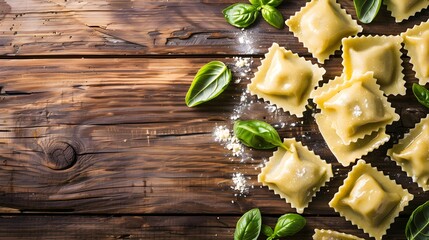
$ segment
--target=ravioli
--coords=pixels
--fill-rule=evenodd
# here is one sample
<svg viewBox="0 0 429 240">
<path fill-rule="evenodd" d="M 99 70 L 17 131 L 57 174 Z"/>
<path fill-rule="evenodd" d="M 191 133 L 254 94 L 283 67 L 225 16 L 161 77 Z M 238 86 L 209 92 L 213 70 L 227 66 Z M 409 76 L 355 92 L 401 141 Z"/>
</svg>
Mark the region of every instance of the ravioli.
<svg viewBox="0 0 429 240">
<path fill-rule="evenodd" d="M 309 51 L 317 59 L 319 63 L 323 63 L 331 54 L 340 49 L 342 39 L 346 37 L 356 35 L 357 33 L 362 31 L 362 27 L 357 24 L 335 0 L 313 0 L 285 22 L 290 30 Z"/>
<path fill-rule="evenodd" d="M 331 165 L 327 163 L 318 156 L 298 142 L 294 139 L 285 139 L 284 144 L 289 147 L 290 151 L 279 148 L 274 154 L 258 176 L 258 181 L 272 190 L 286 200 L 292 207 L 296 209 L 298 213 L 302 213 L 316 193 L 323 186 L 328 182 L 333 175 Z"/>
<path fill-rule="evenodd" d="M 343 76 L 327 84 L 322 88 L 327 91 L 317 91 L 314 97 L 314 101 L 321 110 L 321 114 L 325 115 L 329 120 L 332 129 L 335 129 L 336 134 L 345 146 L 375 132 L 399 119 L 399 115 L 397 115 L 376 83 L 372 72 L 368 72 L 363 75 L 355 76 L 349 80 L 345 81 Z"/>
<path fill-rule="evenodd" d="M 396 22 L 403 22 L 401 21 L 406 20 L 410 17 L 413 16 L 418 12 L 428 7 L 429 5 L 429 1 L 427 0 L 384 0 L 384 2 L 387 6 L 387 10 L 391 11 L 392 15 L 395 19 Z"/>
<path fill-rule="evenodd" d="M 311 91 L 318 85 L 318 81 L 322 79 L 323 75 L 326 71 L 322 68 L 317 67 L 317 66 L 280 46 L 276 43 L 273 43 L 265 57 L 248 87 L 249 91 L 253 94 L 282 108 L 298 117 L 302 117 L 310 95 Z"/>
<path fill-rule="evenodd" d="M 390 179 L 381 172 L 367 164 L 363 160 L 359 160 L 349 173 L 343 184 L 328 205 L 332 207 L 344 217 L 376 239 L 381 239 L 394 220 L 414 196 L 404 189 L 393 180 Z"/>
<path fill-rule="evenodd" d="M 411 130 L 409 134 L 408 134 L 389 150 L 387 154 L 391 157 L 391 159 L 397 163 L 407 174 L 410 177 L 425 191 L 429 191 L 429 115 L 414 127 L 416 128 Z"/>
<path fill-rule="evenodd" d="M 313 240 L 365 240 L 362 238 L 360 238 L 353 235 L 339 232 L 330 230 L 320 229 L 315 229 L 315 234 L 312 236 Z"/>
<path fill-rule="evenodd" d="M 429 82 L 429 66 L 428 62 L 429 56 L 429 21 L 428 21 L 415 26 L 411 29 L 408 29 L 406 32 L 401 34 L 404 42 L 405 48 L 408 52 L 407 54 L 410 58 L 410 61 L 413 65 L 413 70 L 415 71 L 415 75 L 419 80 L 419 85 L 424 85 Z"/>
<path fill-rule="evenodd" d="M 335 129 L 332 128 L 330 124 L 330 119 L 324 115 L 319 113 L 315 115 L 316 122 L 319 127 L 319 129 L 329 148 L 336 158 L 338 162 L 344 166 L 348 166 L 352 163 L 357 159 L 365 155 L 389 141 L 390 137 L 385 131 L 385 128 L 382 128 L 375 132 L 370 135 L 366 136 L 362 139 L 359 139 L 355 142 L 351 143 L 348 145 L 343 144 L 342 140 L 335 133 Z"/>
<path fill-rule="evenodd" d="M 346 38 L 342 40 L 343 48 L 343 63 L 345 76 L 347 79 L 364 74 L 371 71 L 374 73 L 374 78 L 376 78 L 381 90 L 387 95 L 405 95 L 406 92 L 404 76 L 402 72 L 403 71 L 401 55 L 401 48 L 402 38 L 399 36 L 363 36 L 361 37 Z"/>
</svg>

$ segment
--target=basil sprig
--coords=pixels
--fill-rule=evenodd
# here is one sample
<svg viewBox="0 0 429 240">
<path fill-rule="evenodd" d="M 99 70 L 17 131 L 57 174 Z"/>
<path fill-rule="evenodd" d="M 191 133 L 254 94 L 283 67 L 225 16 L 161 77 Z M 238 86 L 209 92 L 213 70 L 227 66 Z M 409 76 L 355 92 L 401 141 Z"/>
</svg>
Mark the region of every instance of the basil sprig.
<svg viewBox="0 0 429 240">
<path fill-rule="evenodd" d="M 262 229 L 263 234 L 268 237 L 267 240 L 272 240 L 288 236 L 292 236 L 301 230 L 305 226 L 306 222 L 305 218 L 297 214 L 285 214 L 280 217 L 279 218 L 275 226 L 274 230 L 269 226 L 264 224 L 262 225 L 261 215 L 259 209 L 255 208 L 248 211 L 238 220 L 234 234 L 234 240 L 257 240 Z"/>
<path fill-rule="evenodd" d="M 423 105 L 428 108 L 429 108 L 429 90 L 422 86 L 418 84 L 414 83 L 412 87 L 413 92 L 418 101 Z"/>
<path fill-rule="evenodd" d="M 250 210 L 243 215 L 238 221 L 236 225 L 236 227 L 234 235 L 234 240 L 256 240 L 258 237 L 260 233 L 262 221 L 261 218 L 261 214 L 259 210 L 260 209 L 255 208 Z"/>
<path fill-rule="evenodd" d="M 381 6 L 382 2 L 382 0 L 354 0 L 354 4 L 356 11 L 358 19 L 363 23 L 369 23 L 373 21 L 377 15 Z"/>
<path fill-rule="evenodd" d="M 429 235 L 429 201 L 427 201 L 427 202 L 420 206 L 415 209 L 409 219 L 406 225 L 405 232 L 405 234 L 407 238 L 407 240 L 427 240 Z"/>
<path fill-rule="evenodd" d="M 262 15 L 265 21 L 274 27 L 279 29 L 283 28 L 284 24 L 284 20 L 281 12 L 275 8 L 281 4 L 283 0 L 248 0 L 252 4 L 240 3 L 236 3 L 227 7 L 223 11 L 224 16 L 228 23 L 236 27 L 245 28 L 249 26 L 256 21 L 259 15 L 259 12 L 262 11 Z"/>
<path fill-rule="evenodd" d="M 271 149 L 277 146 L 283 148 L 288 151 L 289 149 L 283 144 L 277 131 L 269 124 L 265 122 L 258 120 L 246 120 L 248 121 L 236 120 L 233 127 L 235 136 L 245 145 L 257 149 Z"/>
<path fill-rule="evenodd" d="M 297 214 L 283 214 L 278 220 L 275 226 L 273 233 L 270 235 L 265 235 L 269 238 L 266 240 L 272 240 L 288 236 L 291 236 L 295 234 L 301 230 L 306 224 L 306 222 L 305 218 Z"/>
<path fill-rule="evenodd" d="M 230 82 L 232 78 L 232 74 L 230 70 L 223 62 L 217 61 L 212 61 L 200 68 L 195 77 L 187 93 L 185 98 L 185 102 L 188 107 L 193 107 L 210 100 L 216 97 L 220 94 L 226 89 Z"/>
</svg>

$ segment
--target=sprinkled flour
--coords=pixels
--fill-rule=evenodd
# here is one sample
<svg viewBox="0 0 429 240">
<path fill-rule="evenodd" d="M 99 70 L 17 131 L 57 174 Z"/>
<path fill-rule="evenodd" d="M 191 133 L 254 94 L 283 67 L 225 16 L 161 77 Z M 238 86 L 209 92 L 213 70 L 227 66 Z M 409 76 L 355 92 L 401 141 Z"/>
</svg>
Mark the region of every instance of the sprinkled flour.
<svg viewBox="0 0 429 240">
<path fill-rule="evenodd" d="M 249 186 L 247 185 L 247 181 L 244 175 L 245 174 L 243 174 L 239 172 L 235 172 L 237 173 L 233 173 L 232 179 L 233 183 L 233 186 L 231 186 L 232 189 L 236 191 L 241 195 L 247 194 L 249 190 Z M 238 195 L 237 193 L 236 196 Z"/>
<path fill-rule="evenodd" d="M 225 148 L 231 151 L 232 156 L 236 157 L 240 157 L 243 155 L 244 151 L 243 145 L 240 142 L 236 137 L 232 135 L 231 130 L 229 129 L 225 126 L 216 126 L 214 130 L 214 135 L 215 141 L 219 142 L 225 146 Z"/>
</svg>

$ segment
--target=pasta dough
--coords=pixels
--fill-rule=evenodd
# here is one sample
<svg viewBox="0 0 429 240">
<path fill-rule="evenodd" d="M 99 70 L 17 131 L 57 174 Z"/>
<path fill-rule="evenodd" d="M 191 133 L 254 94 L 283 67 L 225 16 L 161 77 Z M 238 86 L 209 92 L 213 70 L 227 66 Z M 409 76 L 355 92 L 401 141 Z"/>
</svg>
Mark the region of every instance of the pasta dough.
<svg viewBox="0 0 429 240">
<path fill-rule="evenodd" d="M 372 72 L 369 72 L 364 75 L 346 81 L 343 76 L 337 77 L 313 92 L 314 101 L 321 110 L 321 112 L 315 115 L 317 125 L 328 146 L 337 159 L 342 165 L 347 166 L 351 163 L 382 145 L 389 140 L 390 136 L 385 133 L 386 126 L 399 119 L 399 115 L 397 115 L 385 96 L 384 96 L 372 76 Z"/>
<path fill-rule="evenodd" d="M 333 53 L 340 48 L 342 39 L 346 37 L 356 35 L 357 33 L 362 31 L 362 27 L 347 14 L 335 0 L 313 0 L 288 20 L 287 19 L 286 24 L 294 34 L 304 45 L 315 58 L 317 58 L 318 62 L 323 63 Z"/>
<path fill-rule="evenodd" d="M 389 150 L 387 154 L 406 172 L 408 176 L 412 177 L 413 181 L 415 182 L 426 191 L 429 190 L 429 115 L 424 119 L 411 130 L 409 134 L 408 134 Z"/>
<path fill-rule="evenodd" d="M 363 36 L 361 37 L 346 38 L 342 40 L 343 48 L 343 61 L 344 71 L 346 79 L 361 75 L 371 71 L 374 73 L 374 78 L 376 78 L 381 90 L 387 95 L 405 95 L 406 91 L 404 79 L 400 48 L 401 49 L 402 38 L 399 36 Z"/>
<path fill-rule="evenodd" d="M 367 164 L 363 160 L 359 160 L 349 173 L 343 184 L 328 205 L 332 207 L 344 217 L 376 239 L 381 239 L 395 219 L 408 203 L 413 199 L 413 195 L 399 185 L 381 172 Z"/>
<path fill-rule="evenodd" d="M 365 240 L 363 239 L 350 234 L 347 234 L 335 231 L 322 229 L 315 229 L 315 234 L 311 237 L 313 237 L 313 240 Z"/>
<path fill-rule="evenodd" d="M 416 73 L 415 75 L 419 80 L 419 85 L 424 85 L 429 82 L 429 66 L 428 62 L 429 56 L 429 21 L 428 21 L 407 30 L 405 33 L 400 34 L 402 35 L 405 46 L 405 48 L 408 52 L 408 56 L 410 57 L 410 61 L 413 65 L 413 69 Z"/>
<path fill-rule="evenodd" d="M 267 186 L 282 198 L 285 198 L 287 202 L 291 203 L 292 207 L 297 209 L 297 213 L 302 213 L 318 190 L 333 176 L 331 165 L 327 163 L 294 139 L 285 139 L 284 142 L 290 151 L 279 148 L 274 154 L 258 176 L 258 181 Z"/>
<path fill-rule="evenodd" d="M 399 119 L 399 117 L 384 96 L 372 75 L 372 71 L 363 75 L 354 77 L 347 81 L 339 81 L 337 80 L 327 84 L 324 88 L 327 91 L 318 91 L 319 95 L 314 96 L 314 100 L 317 105 L 321 109 L 321 113 L 330 119 L 331 127 L 335 129 L 336 133 L 345 145 L 349 144 L 363 138 Z"/>
<path fill-rule="evenodd" d="M 261 98 L 284 109 L 292 114 L 302 117 L 309 97 L 311 92 L 317 85 L 319 80 L 321 80 L 325 70 L 314 65 L 295 54 L 281 47 L 274 42 L 257 72 L 248 87 L 251 93 L 256 95 Z"/>
<path fill-rule="evenodd" d="M 407 19 L 423 9 L 427 8 L 429 5 L 429 1 L 425 0 L 386 0 L 383 2 L 387 5 L 387 9 L 392 12 L 392 16 L 395 18 L 396 22 L 402 22 L 402 21 Z"/>
</svg>

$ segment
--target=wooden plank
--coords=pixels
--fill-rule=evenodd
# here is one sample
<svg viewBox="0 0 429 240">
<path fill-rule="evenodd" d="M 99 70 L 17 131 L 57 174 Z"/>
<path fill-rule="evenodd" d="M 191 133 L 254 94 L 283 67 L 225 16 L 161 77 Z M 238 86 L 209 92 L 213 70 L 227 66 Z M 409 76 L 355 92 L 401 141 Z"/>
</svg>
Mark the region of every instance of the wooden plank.
<svg viewBox="0 0 429 240">
<path fill-rule="evenodd" d="M 236 2 L 232 0 L 218 1 L 213 2 L 192 0 L 186 1 L 153 1 L 97 0 L 93 1 L 57 0 L 27 0 L 24 5 L 21 0 L 1 0 L 0 5 L 0 55 L 10 56 L 49 55 L 139 55 L 160 54 L 164 55 L 217 54 L 229 55 L 248 54 L 263 55 L 272 42 L 276 42 L 303 55 L 308 55 L 307 51 L 286 28 L 281 30 L 274 29 L 261 20 L 248 29 L 243 31 L 227 24 L 221 12 L 227 6 Z M 428 19 L 429 10 L 425 10 L 409 20 L 397 25 L 383 4 L 379 15 L 373 24 L 363 25 L 365 34 L 398 34 L 419 23 Z M 304 5 L 306 1 L 285 1 L 279 8 L 286 20 Z M 343 7 L 355 17 L 355 12 L 352 1 L 339 0 Z"/>
<path fill-rule="evenodd" d="M 115 216 L 108 217 L 98 216 L 81 216 L 69 215 L 65 216 L 51 215 L 32 216 L 30 215 L 4 215 L 0 217 L 0 239 L 43 239 L 48 240 L 65 239 L 146 239 L 172 239 L 176 240 L 185 239 L 232 239 L 236 222 L 240 216 L 225 216 L 221 215 L 199 216 Z M 286 238 L 293 240 L 306 239 L 310 240 L 315 228 L 330 229 L 344 232 L 368 239 L 369 237 L 350 223 L 339 217 L 320 217 L 306 216 L 307 224 L 299 233 L 292 237 Z M 400 240 L 404 239 L 404 230 L 407 218 L 396 218 L 396 221 L 388 231 L 388 239 L 393 240 Z M 277 217 L 263 215 L 263 223 L 274 227 Z M 260 239 L 265 239 L 262 233 Z"/>
<path fill-rule="evenodd" d="M 2 112 L 0 119 L 0 206 L 22 212 L 58 212 L 118 214 L 236 214 L 253 207 L 258 207 L 268 214 L 280 214 L 292 210 L 289 205 L 256 182 L 256 176 L 259 172 L 258 164 L 271 155 L 273 151 L 249 151 L 254 159 L 243 163 L 237 158 L 231 158 L 231 153 L 213 139 L 212 132 L 216 125 L 232 125 L 230 117 L 248 80 L 232 84 L 221 97 L 204 106 L 190 109 L 184 103 L 184 96 L 197 69 L 211 59 L 193 58 L 168 59 L 156 58 L 129 58 L 123 59 L 64 59 L 0 60 L 0 69 L 4 85 L 1 96 Z M 274 114 L 266 109 L 267 104 L 257 101 L 243 114 L 247 118 L 264 119 L 271 123 L 285 123 L 285 127 L 279 129 L 281 137 L 296 137 L 333 165 L 336 176 L 315 198 L 306 213 L 332 215 L 336 213 L 326 205 L 342 183 L 349 169 L 340 166 L 327 148 L 310 113 L 306 113 L 302 121 L 280 110 Z M 364 158 L 390 175 L 417 196 L 404 213 L 408 214 L 417 206 L 427 200 L 428 194 L 419 189 L 392 161 L 385 157 L 387 149 L 393 144 L 394 138 L 389 143 Z M 388 128 L 389 132 L 399 137 L 429 112 L 408 92 L 407 96 L 390 98 L 402 117 L 401 121 Z M 249 177 L 249 185 L 254 185 L 246 197 L 233 195 L 231 176 L 238 171 Z M 327 66 L 329 74 L 340 74 L 339 58 Z M 409 68 L 405 63 L 408 89 L 415 80 Z M 221 59 L 232 67 L 234 60 L 230 58 Z M 255 59 L 252 71 L 260 64 L 259 59 Z M 235 80 L 240 72 L 234 70 Z"/>
</svg>

